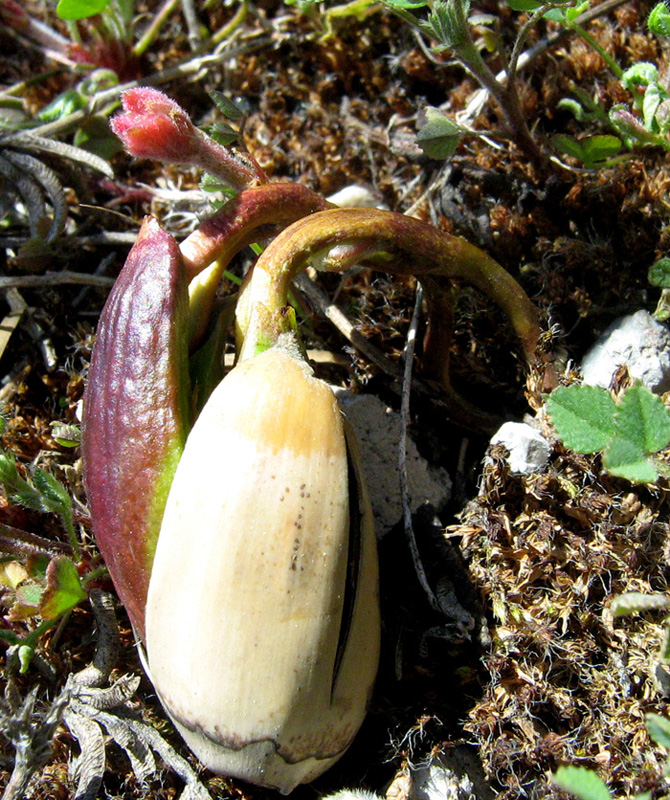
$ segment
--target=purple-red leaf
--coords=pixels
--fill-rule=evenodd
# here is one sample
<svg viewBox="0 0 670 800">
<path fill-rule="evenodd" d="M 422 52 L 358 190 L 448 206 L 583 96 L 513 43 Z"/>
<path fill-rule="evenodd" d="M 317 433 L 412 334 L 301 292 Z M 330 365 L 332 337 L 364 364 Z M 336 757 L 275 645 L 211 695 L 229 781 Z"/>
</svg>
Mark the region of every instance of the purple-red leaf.
<svg viewBox="0 0 670 800">
<path fill-rule="evenodd" d="M 83 469 L 95 537 L 120 597 L 140 638 L 144 638 L 144 612 L 151 567 L 167 494 L 188 432 L 189 387 L 187 341 L 188 294 L 186 280 L 178 245 L 151 216 L 145 222 L 108 299 L 100 319 L 85 395 L 82 434 Z"/>
</svg>

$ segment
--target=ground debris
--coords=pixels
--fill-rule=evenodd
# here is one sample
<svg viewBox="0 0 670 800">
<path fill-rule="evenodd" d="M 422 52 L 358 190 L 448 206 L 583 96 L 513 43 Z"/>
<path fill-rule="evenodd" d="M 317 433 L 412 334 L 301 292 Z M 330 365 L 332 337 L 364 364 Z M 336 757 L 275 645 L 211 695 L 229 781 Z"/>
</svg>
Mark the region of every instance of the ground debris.
<svg viewBox="0 0 670 800">
<path fill-rule="evenodd" d="M 465 727 L 480 745 L 482 760 L 490 778 L 499 782 L 504 798 L 545 797 L 552 792 L 549 773 L 563 763 L 594 767 L 615 792 L 630 794 L 660 787 L 663 755 L 649 740 L 643 724 L 646 712 L 665 714 L 665 703 L 654 674 L 663 635 L 663 614 L 657 611 L 609 622 L 606 611 L 613 596 L 629 590 L 646 594 L 667 591 L 667 550 L 669 528 L 664 511 L 667 491 L 657 487 L 637 487 L 601 476 L 594 458 L 565 452 L 556 444 L 553 461 L 544 475 L 511 476 L 500 458 L 485 465 L 480 494 L 461 514 L 461 525 L 452 527 L 462 535 L 463 553 L 490 613 L 491 645 L 483 660 L 489 677 L 482 698 L 470 709 Z"/>
</svg>

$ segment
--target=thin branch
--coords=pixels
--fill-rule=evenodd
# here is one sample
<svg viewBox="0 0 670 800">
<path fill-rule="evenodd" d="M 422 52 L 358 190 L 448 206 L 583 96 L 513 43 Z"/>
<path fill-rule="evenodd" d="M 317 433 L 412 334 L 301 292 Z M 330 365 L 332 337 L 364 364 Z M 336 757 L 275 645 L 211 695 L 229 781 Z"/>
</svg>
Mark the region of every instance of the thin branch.
<svg viewBox="0 0 670 800">
<path fill-rule="evenodd" d="M 415 305 L 408 333 L 403 357 L 404 363 L 403 379 L 400 412 L 400 435 L 398 447 L 398 456 L 400 487 L 403 515 L 404 528 L 416 575 L 430 605 L 436 612 L 441 613 L 440 605 L 428 581 L 421 559 L 414 531 L 410 503 L 406 457 L 407 443 L 407 432 L 410 416 L 410 393 L 412 381 L 412 371 L 417 331 L 423 298 L 423 288 L 418 283 L 416 292 Z"/>
<path fill-rule="evenodd" d="M 572 29 L 563 28 L 540 40 L 537 44 L 520 54 L 513 62 L 514 76 L 519 71 L 529 65 L 537 56 L 574 32 Z M 481 88 L 473 94 L 472 98 L 464 110 L 457 117 L 459 122 L 466 125 L 470 124 L 481 113 L 489 98 L 489 89 Z M 575 20 L 575 24 L 584 25 L 624 4 L 628 0 L 607 0 L 599 5 L 586 11 Z M 496 74 L 495 79 L 502 84 L 507 83 L 508 77 L 507 71 L 503 70 Z"/>
<path fill-rule="evenodd" d="M 377 366 L 385 373 L 396 378 L 400 378 L 400 372 L 395 364 L 356 330 L 354 325 L 339 308 L 333 303 L 325 292 L 305 274 L 301 273 L 294 281 L 297 288 L 301 291 L 320 313 L 324 315 L 349 342 L 355 347 L 371 362 Z"/>
<path fill-rule="evenodd" d="M 188 33 L 188 40 L 192 51 L 196 52 L 199 48 L 201 42 L 200 25 L 193 0 L 181 0 L 182 11 L 185 19 Z"/>
<path fill-rule="evenodd" d="M 66 284 L 88 285 L 106 288 L 111 287 L 115 280 L 111 277 L 65 271 L 59 272 L 47 272 L 42 275 L 25 275 L 5 277 L 0 277 L 0 290 L 14 287 L 29 288 L 38 288 Z"/>
</svg>

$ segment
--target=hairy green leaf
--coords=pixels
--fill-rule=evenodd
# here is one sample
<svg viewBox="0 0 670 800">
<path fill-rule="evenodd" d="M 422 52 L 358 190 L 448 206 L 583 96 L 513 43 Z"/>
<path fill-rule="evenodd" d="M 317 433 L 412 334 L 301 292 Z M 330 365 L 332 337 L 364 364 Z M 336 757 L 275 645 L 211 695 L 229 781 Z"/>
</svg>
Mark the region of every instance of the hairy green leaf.
<svg viewBox="0 0 670 800">
<path fill-rule="evenodd" d="M 670 37 L 670 11 L 662 1 L 652 9 L 647 22 L 650 31 L 657 35 Z"/>
<path fill-rule="evenodd" d="M 658 472 L 648 458 L 645 453 L 635 442 L 615 435 L 603 455 L 603 466 L 609 474 L 638 483 L 654 483 L 658 478 Z"/>
<path fill-rule="evenodd" d="M 562 766 L 557 770 L 552 779 L 555 785 L 564 790 L 571 793 L 581 800 L 612 800 L 609 790 L 605 784 L 595 772 L 587 768 L 578 766 Z"/>
<path fill-rule="evenodd" d="M 621 78 L 621 82 L 624 87 L 630 91 L 639 86 L 648 86 L 658 82 L 659 76 L 657 66 L 650 62 L 639 62 L 625 70 Z"/>
<path fill-rule="evenodd" d="M 670 416 L 663 402 L 647 388 L 641 384 L 636 384 L 627 390 L 617 408 L 616 421 L 617 436 L 627 440 L 646 453 L 654 453 L 664 448 L 670 441 Z"/>
<path fill-rule="evenodd" d="M 459 146 L 464 134 L 463 129 L 435 107 L 425 107 L 426 122 L 419 130 L 417 134 L 417 141 L 424 152 L 431 158 L 441 160 L 451 157 Z"/>
<path fill-rule="evenodd" d="M 37 608 L 39 605 L 45 588 L 35 583 L 24 583 L 16 589 L 16 600 L 22 605 Z"/>
<path fill-rule="evenodd" d="M 238 121 L 243 118 L 244 114 L 242 110 L 233 100 L 229 99 L 226 95 L 219 91 L 214 90 L 210 92 L 210 97 L 221 114 L 227 119 L 234 121 Z"/>
<path fill-rule="evenodd" d="M 559 436 L 568 447 L 580 453 L 593 453 L 605 448 L 615 433 L 616 429 L 615 419 L 616 405 L 608 391 L 597 387 L 584 385 L 557 388 L 548 398 L 547 408 Z"/>
</svg>

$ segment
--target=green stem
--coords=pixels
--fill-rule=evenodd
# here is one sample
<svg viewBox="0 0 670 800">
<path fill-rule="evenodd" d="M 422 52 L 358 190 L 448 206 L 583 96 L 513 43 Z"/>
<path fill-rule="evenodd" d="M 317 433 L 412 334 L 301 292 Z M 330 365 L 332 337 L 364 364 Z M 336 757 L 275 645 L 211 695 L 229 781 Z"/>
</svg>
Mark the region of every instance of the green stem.
<svg viewBox="0 0 670 800">
<path fill-rule="evenodd" d="M 86 589 L 89 585 L 92 582 L 103 576 L 106 576 L 110 573 L 104 563 L 92 569 L 81 578 L 80 581 L 83 588 Z"/>
<path fill-rule="evenodd" d="M 142 56 L 154 41 L 166 19 L 180 6 L 180 0 L 167 0 L 153 18 L 151 23 L 136 44 L 132 47 L 132 55 L 138 58 Z"/>
<path fill-rule="evenodd" d="M 191 350 L 198 344 L 205 332 L 221 278 L 234 255 L 244 247 L 271 234 L 303 217 L 332 206 L 321 195 L 303 186 L 289 183 L 273 183 L 247 189 L 237 195 L 181 243 L 180 248 L 189 284 L 190 344 Z"/>
<path fill-rule="evenodd" d="M 573 22 L 569 27 L 571 28 L 594 49 L 617 78 L 621 79 L 623 75 L 623 70 L 616 61 L 600 44 L 596 39 L 577 23 Z"/>
<path fill-rule="evenodd" d="M 215 46 L 226 40 L 244 21 L 247 15 L 248 7 L 247 0 L 242 0 L 238 9 L 231 19 L 215 33 L 212 36 L 209 43 L 210 46 Z"/>
<path fill-rule="evenodd" d="M 528 363 L 533 362 L 541 332 L 533 304 L 518 283 L 496 262 L 485 253 L 459 237 L 452 236 L 418 220 L 397 213 L 368 209 L 332 209 L 317 213 L 296 222 L 276 237 L 259 258 L 249 280 L 242 290 L 237 310 L 238 337 L 241 341 L 239 359 L 244 360 L 273 345 L 281 335 L 291 331 L 290 319 L 286 314 L 287 296 L 292 280 L 310 264 L 323 271 L 341 271 L 357 263 L 396 274 L 434 277 L 428 284 L 433 294 L 433 307 L 447 308 L 438 297 L 451 289 L 443 282 L 461 278 L 478 288 L 502 308 L 518 336 Z M 433 345 L 429 360 L 446 392 L 463 408 L 464 403 L 451 389 L 447 367 L 435 368 L 438 358 Z M 433 338 L 441 350 L 447 340 L 443 322 L 441 332 Z M 448 356 L 442 351 L 442 360 Z"/>
</svg>

